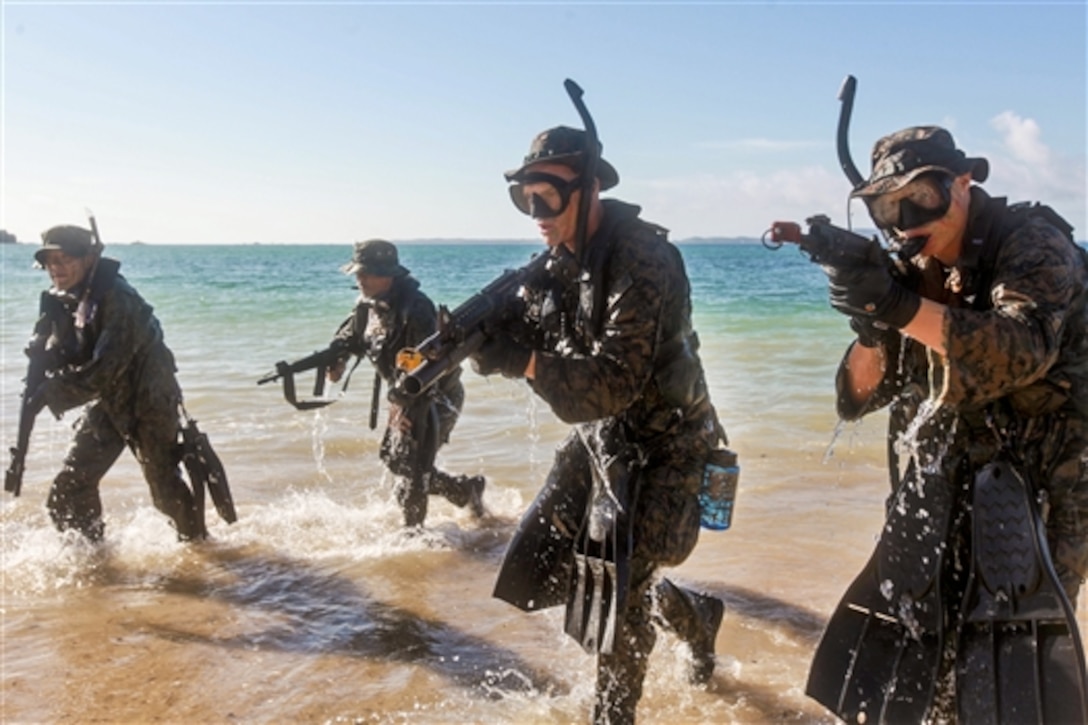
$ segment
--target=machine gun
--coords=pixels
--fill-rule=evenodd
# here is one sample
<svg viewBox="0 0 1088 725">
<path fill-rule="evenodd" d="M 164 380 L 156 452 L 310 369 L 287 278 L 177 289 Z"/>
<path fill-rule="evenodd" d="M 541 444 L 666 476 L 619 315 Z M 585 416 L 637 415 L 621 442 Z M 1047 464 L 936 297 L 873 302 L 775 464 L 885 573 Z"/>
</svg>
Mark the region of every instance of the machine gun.
<svg viewBox="0 0 1088 725">
<path fill-rule="evenodd" d="M 269 374 L 256 381 L 259 386 L 282 379 L 284 396 L 288 403 L 300 410 L 309 410 L 323 407 L 335 402 L 335 399 L 323 399 L 327 370 L 348 354 L 345 341 L 335 339 L 329 346 L 294 362 L 280 361 L 275 364 L 275 372 Z M 297 399 L 294 375 L 316 368 L 316 375 L 313 388 L 313 399 L 301 400 Z"/>
<path fill-rule="evenodd" d="M 37 415 L 44 406 L 44 398 L 34 396 L 50 371 L 56 368 L 55 356 L 45 348 L 51 333 L 54 306 L 59 305 L 58 299 L 47 291 L 42 291 L 40 301 L 40 315 L 34 327 L 32 336 L 25 350 L 29 360 L 21 402 L 16 445 L 10 449 L 11 455 L 11 462 L 5 474 L 5 490 L 17 497 L 20 493 L 30 438 Z"/>
<path fill-rule="evenodd" d="M 488 328 L 502 320 L 509 312 L 514 295 L 524 284 L 537 279 L 551 267 L 556 258 L 550 253 L 541 253 L 521 268 L 508 270 L 458 307 L 451 313 L 444 305 L 438 308 L 438 330 L 414 348 L 407 348 L 398 352 L 396 364 L 401 375 L 396 388 L 411 397 L 420 395 L 457 367 L 470 355 L 477 350 L 486 338 Z"/>
</svg>

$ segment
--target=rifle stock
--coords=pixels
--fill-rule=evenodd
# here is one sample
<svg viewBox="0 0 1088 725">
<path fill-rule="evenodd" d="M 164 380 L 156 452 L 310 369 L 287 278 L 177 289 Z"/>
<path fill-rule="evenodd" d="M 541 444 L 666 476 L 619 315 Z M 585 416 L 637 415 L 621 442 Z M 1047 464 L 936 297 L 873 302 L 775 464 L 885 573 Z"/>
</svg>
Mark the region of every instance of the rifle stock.
<svg viewBox="0 0 1088 725">
<path fill-rule="evenodd" d="M 486 338 L 488 327 L 498 323 L 508 312 L 510 304 L 519 288 L 548 269 L 552 258 L 551 253 L 540 253 L 523 267 L 505 272 L 450 313 L 444 306 L 439 307 L 438 330 L 414 348 L 403 349 L 397 356 L 397 368 L 402 373 L 395 388 L 411 397 L 420 395 L 457 367 L 470 355 L 477 350 Z"/>
</svg>

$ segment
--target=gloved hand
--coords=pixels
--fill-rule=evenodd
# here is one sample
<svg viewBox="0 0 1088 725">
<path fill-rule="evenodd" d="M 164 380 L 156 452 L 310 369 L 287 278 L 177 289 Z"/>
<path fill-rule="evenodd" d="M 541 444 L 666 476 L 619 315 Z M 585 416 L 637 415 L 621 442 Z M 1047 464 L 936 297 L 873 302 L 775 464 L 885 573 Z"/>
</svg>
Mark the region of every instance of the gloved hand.
<svg viewBox="0 0 1088 725">
<path fill-rule="evenodd" d="M 885 265 L 877 264 L 857 264 L 838 267 L 824 266 L 829 282 L 829 298 L 831 306 L 845 315 L 883 323 L 887 326 L 900 329 L 911 321 L 921 305 L 921 297 L 896 282 Z"/>
<path fill-rule="evenodd" d="M 858 316 L 852 316 L 849 321 L 850 328 L 854 331 L 861 346 L 871 348 L 875 348 L 886 342 L 889 336 L 897 333 L 891 328 L 879 326 L 870 318 Z"/>
<path fill-rule="evenodd" d="M 514 340 L 508 333 L 500 332 L 487 338 L 484 342 L 471 356 L 471 364 L 476 373 L 487 376 L 495 373 L 499 373 L 508 378 L 519 378 L 523 377 L 533 351 L 526 346 Z"/>
</svg>

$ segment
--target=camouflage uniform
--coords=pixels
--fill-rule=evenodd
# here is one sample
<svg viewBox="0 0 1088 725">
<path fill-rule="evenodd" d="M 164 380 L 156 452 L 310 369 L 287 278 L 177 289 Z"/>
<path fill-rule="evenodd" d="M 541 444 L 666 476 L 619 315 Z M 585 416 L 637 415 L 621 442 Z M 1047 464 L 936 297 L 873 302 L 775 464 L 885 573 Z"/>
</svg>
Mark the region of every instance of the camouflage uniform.
<svg viewBox="0 0 1088 725">
<path fill-rule="evenodd" d="M 92 401 L 77 423 L 75 437 L 49 493 L 48 506 L 52 520 L 60 530 L 75 528 L 94 541 L 102 537 L 104 529 L 98 484 L 126 446 L 132 450 L 142 469 L 156 508 L 171 518 L 181 539 L 203 538 L 206 533 L 191 492 L 178 472 L 181 392 L 175 376 L 176 368 L 173 355 L 164 343 L 162 331 L 152 309 L 117 271 L 120 263 L 101 258 L 93 286 L 103 292 L 93 295 L 82 326 L 77 325 L 78 304 L 86 282 L 67 293 L 56 293 L 65 313 L 52 320 L 52 334 L 48 347 L 62 363 L 44 383 L 40 393 L 54 415 Z"/>
<path fill-rule="evenodd" d="M 386 427 L 381 448 L 382 460 L 397 477 L 396 496 L 404 511 L 406 526 L 421 526 L 426 516 L 428 494 L 443 496 L 456 506 L 463 507 L 471 502 L 474 486 L 482 487 L 482 480 L 464 475 L 455 476 L 433 467 L 435 456 L 440 446 L 446 443 L 463 407 L 464 392 L 459 369 L 445 376 L 426 394 L 415 400 L 394 400 L 393 405 L 406 406 L 405 413 L 411 422 L 411 432 L 404 436 L 392 427 Z M 416 346 L 436 330 L 437 320 L 434 303 L 419 289 L 419 282 L 410 276 L 395 277 L 389 292 L 377 301 L 360 298 L 352 314 L 341 326 L 334 338 L 345 343 L 345 357 L 351 354 L 366 355 L 384 381 L 391 386 L 396 379 L 395 355 L 403 348 Z"/>
<path fill-rule="evenodd" d="M 964 250 L 954 269 L 945 272 L 935 260 L 914 270 L 912 287 L 923 296 L 949 306 L 944 334 L 949 355 L 942 357 L 909 338 L 890 338 L 887 370 L 880 386 L 863 406 L 853 405 L 845 391 L 846 369 L 840 367 L 838 412 L 846 421 L 855 419 L 889 404 L 889 442 L 917 447 L 906 475 L 941 476 L 962 497 L 975 472 L 1004 449 L 1023 465 L 1021 472 L 1036 490 L 1046 491 L 1047 535 L 1055 568 L 1073 603 L 1088 567 L 1088 271 L 1083 253 L 1042 215 L 1006 209 L 1005 200 L 988 196 L 980 187 L 973 187 Z M 892 486 L 899 478 L 898 454 L 891 448 Z"/>
<path fill-rule="evenodd" d="M 698 491 L 706 455 L 721 433 L 707 390 L 692 327 L 689 283 L 679 251 L 666 240 L 664 230 L 637 219 L 639 207 L 604 199 L 602 222 L 587 247 L 588 280 L 564 284 L 557 281 L 527 292 L 530 345 L 536 350 L 535 378 L 530 385 L 563 421 L 578 425 L 588 437 L 615 426 L 645 456 L 633 516 L 633 548 L 626 611 L 618 629 L 613 653 L 598 656 L 596 722 L 633 722 L 655 634 L 650 612 L 655 599 L 663 622 L 690 643 L 710 637 L 710 652 L 721 614 L 719 601 L 681 589 L 666 580 L 654 586 L 657 567 L 683 563 L 696 544 L 700 523 Z M 563 602 L 562 563 L 583 520 L 592 479 L 582 436 L 574 433 L 560 446 L 545 486 L 525 515 L 507 553 L 500 579 L 524 569 L 540 572 L 542 558 L 556 564 L 540 600 L 516 604 L 530 610 Z M 552 522 L 543 538 L 534 538 L 538 519 Z"/>
</svg>

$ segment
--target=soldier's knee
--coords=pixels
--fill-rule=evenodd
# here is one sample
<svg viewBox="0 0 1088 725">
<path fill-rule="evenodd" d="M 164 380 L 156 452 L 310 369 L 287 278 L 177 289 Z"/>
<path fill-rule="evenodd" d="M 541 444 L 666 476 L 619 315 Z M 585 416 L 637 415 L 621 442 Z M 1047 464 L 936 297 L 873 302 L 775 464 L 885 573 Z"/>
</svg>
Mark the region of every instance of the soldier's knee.
<svg viewBox="0 0 1088 725">
<path fill-rule="evenodd" d="M 47 501 L 47 508 L 51 519 L 58 530 L 77 530 L 92 541 L 99 541 L 104 533 L 101 503 L 96 481 L 88 478 L 75 469 L 67 467 L 54 480 Z"/>
</svg>

